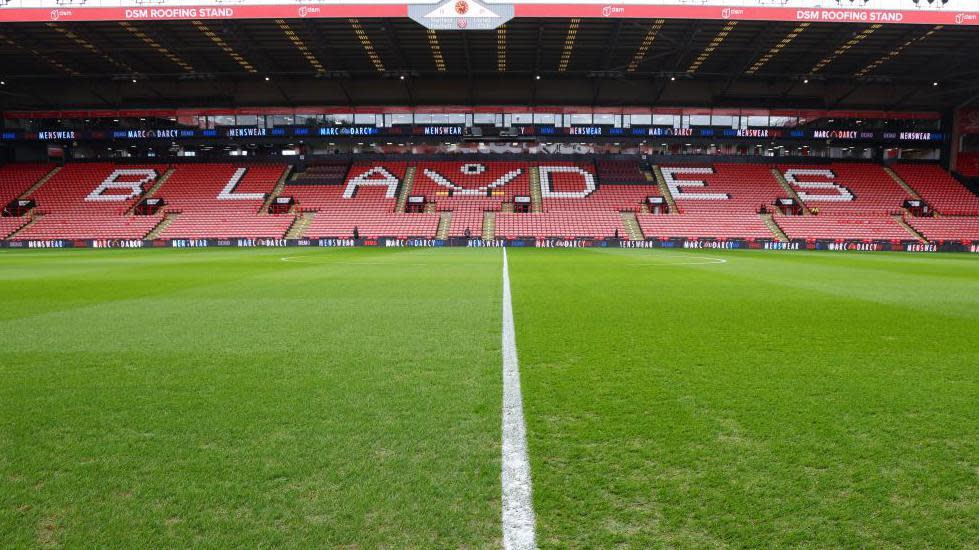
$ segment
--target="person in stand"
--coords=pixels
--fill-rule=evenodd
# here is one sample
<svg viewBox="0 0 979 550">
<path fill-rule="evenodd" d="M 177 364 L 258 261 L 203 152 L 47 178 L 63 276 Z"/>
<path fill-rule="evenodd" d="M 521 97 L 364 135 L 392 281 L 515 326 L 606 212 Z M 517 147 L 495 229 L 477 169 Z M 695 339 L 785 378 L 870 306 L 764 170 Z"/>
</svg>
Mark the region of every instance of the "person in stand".
<svg viewBox="0 0 979 550">
<path fill-rule="evenodd" d="M 354 240 L 359 240 L 360 237 L 358 225 L 353 228 L 353 236 Z"/>
<path fill-rule="evenodd" d="M 614 231 L 614 239 L 618 240 L 619 238 L 619 231 L 617 227 Z"/>
<path fill-rule="evenodd" d="M 469 239 L 471 235 L 471 231 L 469 227 L 467 227 L 464 232 L 464 237 L 467 239 Z"/>
</svg>

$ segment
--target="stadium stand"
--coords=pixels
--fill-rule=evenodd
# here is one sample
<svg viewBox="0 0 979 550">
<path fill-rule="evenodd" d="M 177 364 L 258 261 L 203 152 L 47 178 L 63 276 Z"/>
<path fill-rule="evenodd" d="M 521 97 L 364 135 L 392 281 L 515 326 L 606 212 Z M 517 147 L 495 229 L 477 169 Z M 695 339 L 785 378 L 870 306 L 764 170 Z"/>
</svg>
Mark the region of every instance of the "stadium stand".
<svg viewBox="0 0 979 550">
<path fill-rule="evenodd" d="M 290 235 L 314 238 L 351 237 L 355 226 L 362 237 L 435 238 L 441 213 L 451 218 L 444 234 L 455 237 L 482 235 L 485 215 L 494 216 L 491 234 L 501 238 L 534 237 L 629 237 L 621 212 L 633 212 L 645 238 L 773 238 L 772 230 L 757 212 L 786 193 L 767 164 L 662 165 L 658 167 L 676 203 L 677 213 L 653 215 L 641 212 L 644 199 L 660 193 L 636 161 L 600 161 L 596 163 L 491 161 L 379 161 L 347 163 L 322 163 L 288 181 L 280 194 L 296 198 L 297 208 L 290 213 L 271 215 L 262 210 L 267 198 L 287 169 L 287 165 L 214 163 L 167 165 L 119 165 L 111 163 L 79 163 L 66 166 L 30 194 L 37 203 L 38 220 L 27 227 L 28 216 L 0 218 L 0 237 L 19 230 L 17 239 L 135 239 L 144 237 L 159 224 L 162 238 L 283 238 L 295 222 L 298 211 L 309 217 Z M 819 216 L 774 216 L 774 221 L 790 239 L 864 239 L 909 240 L 915 237 L 890 215 L 898 214 L 909 193 L 879 165 L 838 163 L 830 165 L 780 166 L 788 181 L 819 211 Z M 930 240 L 967 240 L 975 238 L 979 199 L 936 164 L 897 163 L 893 170 L 942 215 L 935 218 L 904 217 L 909 226 Z M 0 192 L 5 200 L 20 196 L 51 170 L 45 163 L 0 167 Z M 422 195 L 435 204 L 427 213 L 401 213 L 394 211 L 410 168 L 414 174 L 412 195 Z M 169 168 L 173 173 L 153 194 L 167 202 L 162 212 L 151 216 L 133 216 L 130 210 Z M 513 213 L 509 204 L 515 196 L 531 195 L 535 170 L 541 182 L 542 213 Z M 172 216 L 171 224 L 160 224 L 165 213 Z"/>
<path fill-rule="evenodd" d="M 370 211 L 394 212 L 398 189 L 404 180 L 408 166 L 407 162 L 355 162 L 350 168 L 345 178 L 335 183 L 328 183 L 305 185 L 290 182 L 286 185 L 284 194 L 293 196 L 302 210 L 318 212 L 352 208 Z"/>
<path fill-rule="evenodd" d="M 0 202 L 4 205 L 19 197 L 53 169 L 54 165 L 46 164 L 31 164 L 26 163 L 0 166 Z"/>
<path fill-rule="evenodd" d="M 354 227 L 358 229 L 361 238 L 391 237 L 400 238 L 434 238 L 439 220 L 439 215 L 430 213 L 404 214 L 348 209 L 330 211 L 317 216 L 306 231 L 306 236 L 312 238 L 351 238 L 354 234 Z"/>
<path fill-rule="evenodd" d="M 664 166 L 659 167 L 681 214 L 695 213 L 704 214 L 723 212 L 731 214 L 738 213 L 755 217 L 761 205 L 771 205 L 775 199 L 786 194 L 773 175 L 769 166 L 760 164 L 717 164 L 710 166 Z"/>
<path fill-rule="evenodd" d="M 0 166 L 0 207 L 4 207 L 12 201 L 18 198 L 53 169 L 53 165 L 45 164 L 17 164 Z M 29 222 L 31 218 L 24 216 L 5 217 L 0 217 L 0 238 L 5 238 Z"/>
<path fill-rule="evenodd" d="M 639 163 L 635 161 L 625 160 L 597 160 L 595 164 L 596 172 L 600 182 L 606 184 L 647 185 L 648 183 Z"/>
<path fill-rule="evenodd" d="M 757 214 L 729 213 L 695 213 L 676 216 L 666 215 L 638 214 L 637 219 L 646 238 L 676 237 L 697 238 L 732 238 L 739 237 L 753 239 L 773 238 L 772 232 Z"/>
<path fill-rule="evenodd" d="M 830 216 L 780 216 L 775 218 L 776 223 L 790 239 L 816 239 L 839 240 L 851 239 L 862 240 L 913 240 L 912 235 L 893 219 L 887 216 L 860 217 Z"/>
<path fill-rule="evenodd" d="M 917 217 L 905 217 L 906 222 L 930 241 L 979 241 L 979 217 L 933 217 L 929 218 Z"/>
<path fill-rule="evenodd" d="M 165 165 L 117 165 L 110 163 L 69 164 L 29 196 L 37 203 L 36 211 L 42 216 L 38 221 L 18 234 L 17 239 L 130 239 L 143 237 L 158 224 L 162 216 L 130 216 L 125 214 L 167 169 Z"/>
<path fill-rule="evenodd" d="M 411 237 L 434 238 L 440 217 L 436 214 L 398 214 L 394 212 L 400 187 L 404 184 L 408 162 L 357 162 L 351 167 L 342 185 L 290 185 L 286 187 L 289 194 L 295 197 L 303 210 L 317 212 L 305 233 L 306 238 L 351 238 L 356 227 L 361 237 Z"/>
<path fill-rule="evenodd" d="M 350 162 L 316 162 L 308 165 L 305 170 L 294 175 L 289 183 L 293 185 L 338 185 L 343 183 L 350 168 Z"/>
<path fill-rule="evenodd" d="M 534 237 L 554 237 L 558 238 L 581 237 L 613 237 L 617 230 L 621 237 L 625 238 L 627 232 L 617 212 L 597 211 L 585 211 L 563 211 L 527 214 L 499 213 L 496 220 L 496 236 L 503 238 Z"/>
<path fill-rule="evenodd" d="M 935 210 L 942 214 L 956 216 L 974 216 L 979 215 L 979 198 L 970 191 L 964 187 L 947 172 L 937 165 L 931 164 L 910 164 L 898 163 L 891 168 Z"/>
<path fill-rule="evenodd" d="M 488 211 L 500 211 L 504 202 L 512 202 L 514 196 L 525 196 L 530 195 L 529 164 L 521 162 L 424 162 L 415 164 L 416 169 L 411 195 L 426 196 L 426 201 L 435 202 L 437 211 L 451 211 L 458 213 L 465 211 L 481 212 Z"/>
<path fill-rule="evenodd" d="M 834 163 L 829 165 L 784 165 L 779 167 L 785 178 L 808 207 L 818 209 L 821 215 L 838 215 L 856 218 L 871 216 L 884 216 L 900 213 L 904 200 L 913 198 L 886 173 L 880 165 L 869 163 Z"/>
<path fill-rule="evenodd" d="M 260 212 L 267 196 L 274 188 L 287 167 L 280 164 L 259 164 L 244 166 L 229 164 L 189 164 L 179 166 L 155 195 L 167 201 L 166 211 L 180 214 L 160 235 L 165 238 L 282 238 L 295 219 L 292 215 L 269 215 Z"/>
<path fill-rule="evenodd" d="M 972 178 L 979 177 L 979 152 L 959 152 L 957 159 L 957 172 L 964 176 Z"/>
<path fill-rule="evenodd" d="M 639 212 L 647 196 L 659 196 L 660 192 L 654 182 L 624 183 L 616 182 L 608 183 L 596 176 L 594 190 L 584 200 L 576 198 L 572 199 L 554 197 L 543 189 L 544 182 L 542 177 L 542 188 L 544 211 L 595 210 Z M 580 192 L 587 189 L 581 175 L 577 176 L 572 173 L 557 173 L 551 172 L 548 176 L 552 182 L 552 192 Z M 592 174 L 590 167 L 578 165 L 584 170 Z"/>
</svg>

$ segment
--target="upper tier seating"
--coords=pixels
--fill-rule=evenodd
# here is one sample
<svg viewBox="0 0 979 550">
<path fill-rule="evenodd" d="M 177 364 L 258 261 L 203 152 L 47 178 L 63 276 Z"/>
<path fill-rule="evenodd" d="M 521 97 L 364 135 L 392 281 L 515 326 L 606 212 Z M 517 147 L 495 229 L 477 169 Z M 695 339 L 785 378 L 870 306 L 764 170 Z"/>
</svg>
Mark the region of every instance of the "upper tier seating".
<svg viewBox="0 0 979 550">
<path fill-rule="evenodd" d="M 900 163 L 893 166 L 893 170 L 935 210 L 943 214 L 957 216 L 972 216 L 979 215 L 979 198 L 938 165 L 930 164 L 910 164 Z"/>
<path fill-rule="evenodd" d="M 637 185 L 621 184 L 604 185 L 599 180 L 591 163 L 571 163 L 555 161 L 538 164 L 538 171 L 540 179 L 543 208 L 545 212 L 603 211 L 614 212 L 627 211 L 638 212 L 647 196 L 658 196 L 660 192 L 654 182 L 639 181 Z"/>
<path fill-rule="evenodd" d="M 962 152 L 957 155 L 956 170 L 961 175 L 971 178 L 979 177 L 979 152 Z"/>
<path fill-rule="evenodd" d="M 629 160 L 598 160 L 595 164 L 596 172 L 600 182 L 603 184 L 620 184 L 645 185 L 649 183 L 638 162 Z"/>
<path fill-rule="evenodd" d="M 0 206 L 4 206 L 13 200 L 19 197 L 53 169 L 55 165 L 45 164 L 13 164 L 0 166 Z"/>
<path fill-rule="evenodd" d="M 167 203 L 166 211 L 181 213 L 160 235 L 164 238 L 282 238 L 295 219 L 291 214 L 271 215 L 260 212 L 268 194 L 272 192 L 287 166 L 279 164 L 236 165 L 232 164 L 188 164 L 179 166 L 155 195 L 164 199 Z"/>
<path fill-rule="evenodd" d="M 318 162 L 307 165 L 305 171 L 295 174 L 289 183 L 293 185 L 300 185 L 309 184 L 338 185 L 342 183 L 345 179 L 350 166 L 350 162 L 336 162 Z"/>
<path fill-rule="evenodd" d="M 836 163 L 829 165 L 818 165 L 780 166 L 781 171 L 806 205 L 811 208 L 818 208 L 821 215 L 840 215 L 850 217 L 881 216 L 899 213 L 905 200 L 911 198 L 905 190 L 886 173 L 880 165 L 868 163 Z"/>
<path fill-rule="evenodd" d="M 524 214 L 504 213 L 497 214 L 495 229 L 496 236 L 502 238 L 533 237 L 555 237 L 559 238 L 576 237 L 612 237 L 617 230 L 621 238 L 625 238 L 628 234 L 622 223 L 620 215 L 616 212 L 586 211 L 587 210 L 575 211 L 553 212 Z"/>
<path fill-rule="evenodd" d="M 910 225 L 930 241 L 979 241 L 979 217 L 946 217 L 929 218 L 917 217 L 909 217 L 905 218 Z"/>
<path fill-rule="evenodd" d="M 37 211 L 44 216 L 34 224 L 17 235 L 17 239 L 140 239 L 159 223 L 162 216 L 125 216 L 127 212 L 167 169 L 165 165 L 117 165 L 110 163 L 69 164 L 29 196 L 37 202 Z"/>
<path fill-rule="evenodd" d="M 757 214 L 729 213 L 694 213 L 681 215 L 666 215 L 638 214 L 637 219 L 646 238 L 682 237 L 689 238 L 733 238 L 770 239 L 774 236 L 762 219 Z"/>
<path fill-rule="evenodd" d="M 660 169 L 681 214 L 729 212 L 754 215 L 762 205 L 771 205 L 777 197 L 784 197 L 787 193 L 779 184 L 768 165 L 734 164 L 718 164 L 709 166 L 661 165 Z"/>
<path fill-rule="evenodd" d="M 0 166 L 0 208 L 4 207 L 9 203 L 19 197 L 54 168 L 51 164 L 16 164 Z M 5 238 L 12 233 L 30 221 L 30 217 L 24 216 L 18 217 L 0 217 L 0 238 Z"/>
<path fill-rule="evenodd" d="M 529 164 L 524 162 L 506 162 L 488 161 L 486 162 L 424 162 L 416 164 L 411 194 L 425 196 L 427 201 L 435 201 L 437 211 L 500 211 L 504 202 L 512 202 L 514 196 L 530 196 Z"/>
<path fill-rule="evenodd" d="M 890 217 L 886 216 L 859 217 L 829 216 L 776 216 L 775 220 L 789 239 L 866 240 L 914 240 L 913 236 L 903 227 Z"/>
<path fill-rule="evenodd" d="M 679 215 L 639 215 L 638 219 L 645 236 L 649 238 L 656 237 L 772 238 L 773 234 L 756 212 L 763 206 L 769 207 L 775 199 L 786 194 L 767 165 L 729 164 L 718 164 L 710 166 L 661 165 L 660 170 L 677 206 Z"/>
<path fill-rule="evenodd" d="M 296 199 L 299 209 L 307 211 L 346 209 L 356 209 L 386 212 L 393 212 L 397 202 L 397 194 L 406 174 L 408 163 L 402 162 L 355 162 L 350 168 L 344 181 L 339 184 L 301 185 L 287 184 L 283 193 Z"/>
</svg>

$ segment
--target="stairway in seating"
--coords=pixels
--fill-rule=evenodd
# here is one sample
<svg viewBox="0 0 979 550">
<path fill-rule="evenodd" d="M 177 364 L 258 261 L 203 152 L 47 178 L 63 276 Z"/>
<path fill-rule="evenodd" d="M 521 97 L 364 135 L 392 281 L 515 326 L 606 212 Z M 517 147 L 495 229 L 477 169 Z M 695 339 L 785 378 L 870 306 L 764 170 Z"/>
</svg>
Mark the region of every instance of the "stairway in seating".
<svg viewBox="0 0 979 550">
<path fill-rule="evenodd" d="M 63 167 L 61 166 L 57 166 L 44 176 L 28 189 L 17 198 L 21 199 L 25 199 L 27 198 L 61 171 Z"/>
<path fill-rule="evenodd" d="M 483 240 L 493 240 L 495 237 L 495 224 L 496 212 L 492 211 L 485 211 L 483 219 L 482 232 L 481 236 Z"/>
<path fill-rule="evenodd" d="M 440 215 L 435 238 L 439 240 L 445 240 L 448 238 L 452 215 L 451 211 L 440 212 Z"/>
<path fill-rule="evenodd" d="M 800 205 L 802 206 L 803 215 L 810 215 L 811 213 L 808 206 L 802 200 L 794 189 L 785 178 L 781 171 L 776 168 L 771 169 L 773 175 L 784 191 Z"/>
<path fill-rule="evenodd" d="M 39 221 L 43 216 L 43 214 L 35 214 L 28 222 L 16 230 L 9 234 L 6 238 L 8 240 L 14 239 L 17 235 L 24 231 Z"/>
<path fill-rule="evenodd" d="M 634 241 L 639 241 L 646 240 L 639 225 L 634 212 L 628 211 L 622 211 L 620 214 L 623 224 L 627 231 L 629 240 Z"/>
<path fill-rule="evenodd" d="M 264 215 L 268 213 L 269 208 L 275 199 L 283 192 L 284 188 L 292 173 L 294 166 L 290 164 L 286 168 L 280 177 L 271 193 L 266 198 L 259 212 L 260 215 Z"/>
<path fill-rule="evenodd" d="M 164 218 L 143 238 L 147 240 L 153 240 L 158 238 L 166 228 L 170 226 L 177 217 L 181 214 L 177 212 L 171 212 L 164 215 Z"/>
<path fill-rule="evenodd" d="M 175 171 L 175 167 L 170 167 L 163 175 L 159 177 L 150 189 L 145 192 L 142 197 L 131 205 L 126 212 L 126 215 L 131 215 L 142 200 L 151 197 L 162 187 Z"/>
<path fill-rule="evenodd" d="M 400 188 L 395 210 L 398 213 L 404 213 L 407 201 L 413 188 L 413 181 L 416 170 L 415 166 L 411 166 L 407 169 L 405 177 Z"/>
<path fill-rule="evenodd" d="M 789 240 L 787 236 L 775 221 L 773 215 L 769 213 L 759 215 L 779 242 L 788 242 Z"/>
<path fill-rule="evenodd" d="M 537 166 L 531 166 L 529 170 L 530 182 L 530 189 L 533 213 L 538 213 L 542 212 L 542 197 L 539 171 Z"/>
<path fill-rule="evenodd" d="M 653 166 L 653 177 L 662 195 L 665 199 L 669 207 L 669 214 L 679 214 L 679 212 L 674 198 L 667 185 L 661 169 L 659 166 Z M 645 171 L 643 172 L 647 175 L 647 179 L 649 179 L 649 173 Z"/>
<path fill-rule="evenodd" d="M 918 200 L 922 200 L 921 196 L 906 182 L 895 172 L 889 167 L 884 167 L 884 171 L 900 186 L 913 198 Z"/>
<path fill-rule="evenodd" d="M 294 220 L 286 234 L 285 238 L 290 239 L 295 239 L 302 238 L 306 230 L 316 215 L 316 211 L 308 211 L 306 212 L 301 212 Z"/>
<path fill-rule="evenodd" d="M 901 215 L 895 215 L 891 217 L 908 232 L 912 236 L 917 240 L 921 242 L 928 242 L 927 238 L 912 227 L 907 222 Z"/>
</svg>

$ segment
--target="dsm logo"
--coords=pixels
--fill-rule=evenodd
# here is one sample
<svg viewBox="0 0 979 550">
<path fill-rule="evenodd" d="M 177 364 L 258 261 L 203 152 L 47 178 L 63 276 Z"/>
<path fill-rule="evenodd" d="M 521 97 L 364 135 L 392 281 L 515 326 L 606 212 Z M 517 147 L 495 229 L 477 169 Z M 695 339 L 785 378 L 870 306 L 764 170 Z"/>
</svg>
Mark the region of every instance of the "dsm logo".
<svg viewBox="0 0 979 550">
<path fill-rule="evenodd" d="M 973 14 L 965 13 L 957 13 L 954 17 L 954 22 L 959 25 L 971 22 L 975 22 L 977 19 L 977 15 Z"/>
<path fill-rule="evenodd" d="M 727 7 L 722 9 L 721 16 L 722 19 L 729 19 L 733 17 L 743 16 L 745 10 L 738 8 L 733 8 Z"/>
<path fill-rule="evenodd" d="M 617 6 L 606 5 L 602 9 L 602 17 L 610 17 L 622 14 L 625 10 L 625 8 Z"/>
</svg>

